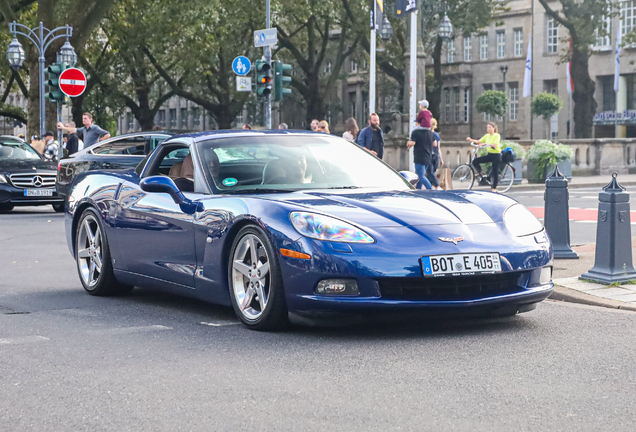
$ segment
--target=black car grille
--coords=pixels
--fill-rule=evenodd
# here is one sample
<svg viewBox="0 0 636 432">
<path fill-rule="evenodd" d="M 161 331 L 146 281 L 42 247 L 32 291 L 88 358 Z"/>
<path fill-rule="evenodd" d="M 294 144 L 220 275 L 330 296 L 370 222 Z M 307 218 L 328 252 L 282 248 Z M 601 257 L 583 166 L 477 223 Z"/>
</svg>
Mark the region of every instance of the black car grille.
<svg viewBox="0 0 636 432">
<path fill-rule="evenodd" d="M 395 300 L 420 300 L 425 301 L 468 300 L 495 295 L 501 295 L 519 292 L 524 288 L 518 285 L 522 273 L 517 272 L 499 274 L 456 277 L 422 278 L 386 278 L 378 279 L 382 299 Z"/>
<path fill-rule="evenodd" d="M 10 180 L 13 185 L 18 188 L 37 188 L 35 187 L 44 188 L 51 187 L 55 186 L 56 174 L 52 173 L 20 173 L 10 175 Z"/>
</svg>

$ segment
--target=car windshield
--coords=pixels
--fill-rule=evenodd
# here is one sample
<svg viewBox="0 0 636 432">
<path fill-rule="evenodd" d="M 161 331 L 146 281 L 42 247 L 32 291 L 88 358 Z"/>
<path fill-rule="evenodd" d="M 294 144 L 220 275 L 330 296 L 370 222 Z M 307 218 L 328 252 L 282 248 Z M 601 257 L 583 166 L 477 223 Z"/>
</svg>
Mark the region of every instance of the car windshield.
<svg viewBox="0 0 636 432">
<path fill-rule="evenodd" d="M 413 188 L 396 171 L 364 149 L 346 140 L 336 137 L 307 134 L 305 135 L 259 135 L 229 138 L 221 138 L 199 143 L 199 151 L 207 170 L 206 174 L 211 185 L 222 193 L 279 192 L 315 189 L 341 189 L 372 188 L 376 187 L 403 190 Z"/>
<path fill-rule="evenodd" d="M 38 153 L 26 144 L 18 141 L 6 140 L 0 140 L 0 159 L 40 159 Z"/>
</svg>

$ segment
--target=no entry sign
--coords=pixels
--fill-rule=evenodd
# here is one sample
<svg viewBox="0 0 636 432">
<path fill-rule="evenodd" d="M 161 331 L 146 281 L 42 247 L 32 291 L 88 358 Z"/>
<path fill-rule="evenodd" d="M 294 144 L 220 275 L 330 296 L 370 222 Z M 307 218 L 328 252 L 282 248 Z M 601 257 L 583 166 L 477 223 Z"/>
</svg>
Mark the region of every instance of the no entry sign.
<svg viewBox="0 0 636 432">
<path fill-rule="evenodd" d="M 87 82 L 85 74 L 80 70 L 76 68 L 69 68 L 64 71 L 60 74 L 59 81 L 59 86 L 61 91 L 68 96 L 73 97 L 79 96 L 85 91 Z"/>
</svg>

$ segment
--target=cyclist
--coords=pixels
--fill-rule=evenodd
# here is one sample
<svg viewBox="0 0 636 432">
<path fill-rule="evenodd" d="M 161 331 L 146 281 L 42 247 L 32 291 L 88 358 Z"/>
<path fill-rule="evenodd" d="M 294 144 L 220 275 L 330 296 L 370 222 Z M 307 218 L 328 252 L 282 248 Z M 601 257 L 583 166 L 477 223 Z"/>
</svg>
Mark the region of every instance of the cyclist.
<svg viewBox="0 0 636 432">
<path fill-rule="evenodd" d="M 499 179 L 499 165 L 502 160 L 500 138 L 498 131 L 497 125 L 491 121 L 487 125 L 487 134 L 478 140 L 467 137 L 466 140 L 484 147 L 485 146 L 487 150 L 487 155 L 475 158 L 472 162 L 472 164 L 480 175 L 484 176 L 481 170 L 480 164 L 491 162 L 492 184 L 492 192 L 497 192 L 497 187 Z"/>
</svg>

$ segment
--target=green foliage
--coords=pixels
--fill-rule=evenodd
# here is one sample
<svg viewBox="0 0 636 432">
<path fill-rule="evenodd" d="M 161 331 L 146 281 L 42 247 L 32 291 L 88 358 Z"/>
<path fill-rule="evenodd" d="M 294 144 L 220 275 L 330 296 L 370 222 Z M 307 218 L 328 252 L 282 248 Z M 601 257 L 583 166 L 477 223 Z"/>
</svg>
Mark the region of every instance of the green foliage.
<svg viewBox="0 0 636 432">
<path fill-rule="evenodd" d="M 546 169 L 550 165 L 555 165 L 560 162 L 568 160 L 573 156 L 574 152 L 569 146 L 561 144 L 556 144 L 549 140 L 537 140 L 527 153 L 526 157 L 528 161 L 535 161 L 535 177 L 533 180 L 538 181 L 542 179 Z"/>
<path fill-rule="evenodd" d="M 536 95 L 533 99 L 531 105 L 531 110 L 533 115 L 542 117 L 546 120 L 558 113 L 563 106 L 563 102 L 560 97 L 554 94 L 546 92 L 543 92 Z"/>
<path fill-rule="evenodd" d="M 488 90 L 483 93 L 476 101 L 476 107 L 479 112 L 488 114 L 494 116 L 502 116 L 506 113 L 506 109 L 508 104 L 508 99 L 504 91 Z"/>
</svg>

